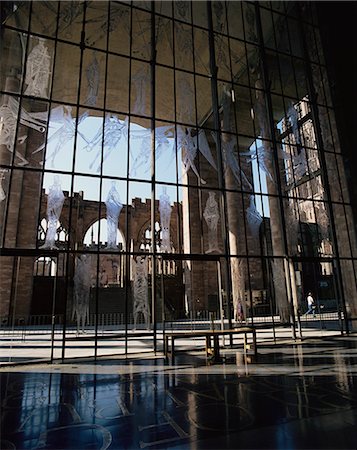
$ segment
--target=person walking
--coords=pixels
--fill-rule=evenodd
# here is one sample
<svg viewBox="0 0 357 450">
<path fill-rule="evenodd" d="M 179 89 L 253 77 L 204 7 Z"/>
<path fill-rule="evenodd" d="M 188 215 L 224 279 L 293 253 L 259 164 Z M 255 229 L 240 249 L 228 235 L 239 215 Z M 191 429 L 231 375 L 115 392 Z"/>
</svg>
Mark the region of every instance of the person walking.
<svg viewBox="0 0 357 450">
<path fill-rule="evenodd" d="M 314 299 L 311 292 L 309 292 L 307 296 L 307 300 L 308 310 L 307 309 L 306 315 L 311 314 L 313 314 L 313 317 L 315 317 L 315 304 Z"/>
</svg>

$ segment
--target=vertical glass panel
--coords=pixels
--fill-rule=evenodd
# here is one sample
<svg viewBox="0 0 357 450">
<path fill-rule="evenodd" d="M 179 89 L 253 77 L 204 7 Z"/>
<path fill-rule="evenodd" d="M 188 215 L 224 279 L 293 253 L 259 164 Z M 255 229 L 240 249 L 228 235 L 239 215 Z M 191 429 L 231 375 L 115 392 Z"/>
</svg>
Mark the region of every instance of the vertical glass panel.
<svg viewBox="0 0 357 450">
<path fill-rule="evenodd" d="M 177 227 L 179 226 L 178 217 L 181 209 L 176 200 L 177 199 L 176 188 L 175 186 L 161 185 L 156 185 L 156 191 L 157 207 L 155 212 L 157 225 L 156 224 L 157 232 L 157 246 L 159 253 L 176 253 L 178 250 L 178 239 L 179 231 Z"/>
<path fill-rule="evenodd" d="M 138 122 L 131 122 L 130 126 L 129 143 L 129 177 L 140 179 L 150 179 L 152 162 L 152 143 L 151 122 L 148 120 L 141 120 Z"/>
<path fill-rule="evenodd" d="M 329 257 L 333 255 L 332 248 L 332 238 L 331 227 L 327 203 L 322 201 L 316 202 L 315 200 L 315 211 L 318 228 L 320 243 L 320 255 Z"/>
<path fill-rule="evenodd" d="M 155 12 L 161 15 L 167 16 L 168 17 L 172 17 L 173 9 L 173 2 L 170 0 L 162 0 L 164 1 L 158 0 L 160 1 L 155 2 Z M 140 2 L 138 3 L 142 3 L 144 2 Z"/>
<path fill-rule="evenodd" d="M 99 178 L 80 176 L 75 176 L 73 182 L 72 212 L 71 219 L 71 224 L 70 244 L 71 248 L 76 250 L 84 247 L 83 246 L 85 235 L 88 228 L 88 224 L 83 223 L 84 221 L 80 213 L 80 208 L 88 208 L 92 207 L 95 210 L 89 219 L 88 214 L 85 219 L 91 221 L 88 223 L 93 223 L 99 220 L 105 213 L 104 199 L 100 198 L 101 191 L 100 190 L 100 182 Z M 100 237 L 100 229 L 98 232 Z"/>
<path fill-rule="evenodd" d="M 217 75 L 219 79 L 226 80 L 231 80 L 231 73 L 230 56 L 228 44 L 228 38 L 225 37 L 219 34 L 215 33 L 214 37 L 215 41 L 216 62 L 218 69 Z M 236 57 L 235 53 L 232 58 Z"/>
<path fill-rule="evenodd" d="M 227 223 L 229 240 L 230 252 L 231 255 L 242 255 L 247 253 L 245 236 L 246 235 L 245 210 L 243 202 L 243 197 L 242 193 L 232 192 L 226 192 L 227 212 Z"/>
<path fill-rule="evenodd" d="M 272 106 L 273 118 L 275 123 L 279 123 L 284 116 L 285 115 L 284 106 L 284 102 L 282 97 L 277 95 L 271 95 L 272 102 Z M 260 124 L 260 128 L 262 126 L 261 122 Z M 261 95 L 260 93 L 257 95 Z M 260 101 L 258 98 L 258 102 Z"/>
<path fill-rule="evenodd" d="M 256 26 L 255 7 L 253 3 L 247 2 L 249 3 L 242 3 L 244 21 L 245 33 L 245 39 L 249 41 L 254 43 L 258 43 L 258 35 L 257 31 Z"/>
<path fill-rule="evenodd" d="M 194 63 L 196 72 L 207 76 L 210 75 L 210 69 L 208 41 L 208 32 L 203 30 L 194 28 Z"/>
<path fill-rule="evenodd" d="M 197 141 L 197 145 L 198 149 L 197 156 L 198 160 L 197 165 L 201 177 L 206 187 L 218 187 L 219 183 L 217 146 L 215 140 L 211 131 L 206 129 L 198 129 Z"/>
<path fill-rule="evenodd" d="M 176 120 L 182 123 L 193 125 L 196 123 L 195 93 L 194 76 L 180 71 L 175 71 L 176 81 Z"/>
<path fill-rule="evenodd" d="M 37 247 L 43 249 L 58 249 L 62 250 L 68 248 L 70 236 L 70 227 L 69 223 L 70 207 L 71 177 L 67 175 L 45 172 L 43 176 L 40 212 L 37 233 Z"/>
<path fill-rule="evenodd" d="M 32 167 L 41 168 L 43 164 L 44 153 L 48 123 L 48 103 L 32 100 L 23 99 L 21 104 L 20 123 L 18 130 L 17 141 L 15 148 L 15 165 L 26 167 Z M 13 107 L 13 113 L 15 110 L 15 103 L 10 102 Z"/>
<path fill-rule="evenodd" d="M 29 2 L 25 2 L 14 6 L 13 6 L 5 10 L 4 17 L 4 24 L 22 30 L 28 30 L 29 18 L 29 13 L 31 4 Z M 52 3 L 57 3 L 56 1 Z"/>
<path fill-rule="evenodd" d="M 175 64 L 177 68 L 193 71 L 193 50 L 192 31 L 192 27 L 178 22 L 174 22 L 175 44 Z"/>
<path fill-rule="evenodd" d="M 206 4 L 203 2 L 192 2 L 192 6 L 193 22 L 194 25 L 199 26 L 204 28 L 208 28 L 207 9 Z"/>
<path fill-rule="evenodd" d="M 244 43 L 235 39 L 229 39 L 230 51 L 230 62 L 234 81 L 236 81 L 242 84 L 248 85 L 248 78 L 246 62 L 245 53 L 245 47 Z"/>
<path fill-rule="evenodd" d="M 346 304 L 347 313 L 349 318 L 356 317 L 356 305 L 354 300 L 357 295 L 357 277 L 356 262 L 347 260 L 340 260 L 343 286 L 344 296 Z"/>
<path fill-rule="evenodd" d="M 26 73 L 23 94 L 35 97 L 48 98 L 50 94 L 53 70 L 54 48 L 54 42 L 49 40 L 30 36 L 28 44 L 28 51 L 26 65 Z"/>
<path fill-rule="evenodd" d="M 74 139 L 76 132 L 76 123 L 77 125 L 77 143 L 82 145 L 86 143 L 85 135 L 79 130 L 79 126 L 83 127 L 87 115 L 82 111 L 77 121 L 76 116 L 77 110 L 69 106 L 58 104 L 53 104 L 49 116 L 49 123 L 46 147 L 42 150 L 45 152 L 44 163 L 46 169 L 51 169 L 67 171 L 72 171 L 73 157 Z"/>
<path fill-rule="evenodd" d="M 128 140 L 129 126 L 128 117 L 126 116 L 107 113 L 105 118 L 104 127 L 103 155 L 102 174 L 106 176 L 125 177 L 127 176 L 128 144 Z M 135 126 L 134 121 L 131 125 L 134 129 Z M 97 153 L 98 151 L 99 147 L 97 147 Z M 100 130 L 98 127 L 98 133 Z"/>
<path fill-rule="evenodd" d="M 102 160 L 106 160 L 113 149 L 112 146 L 106 145 L 108 143 L 103 141 L 103 117 L 100 116 L 97 111 L 86 111 L 80 110 L 79 113 L 82 118 L 81 122 L 78 125 L 75 160 L 75 171 L 82 173 L 100 173 L 101 169 Z M 104 148 L 102 153 L 103 146 Z"/>
<path fill-rule="evenodd" d="M 129 219 L 128 240 L 130 238 L 127 243 L 131 252 L 147 251 L 151 251 L 153 242 L 152 239 L 153 238 L 151 230 L 151 185 L 148 183 L 131 182 L 129 184 Z M 156 230 L 154 230 L 154 243 L 156 236 Z"/>
<path fill-rule="evenodd" d="M 303 53 L 302 44 L 300 34 L 299 24 L 298 21 L 290 18 L 288 18 L 287 21 L 289 37 L 290 42 L 289 42 L 291 49 L 291 54 L 296 57 L 302 58 L 304 56 Z"/>
<path fill-rule="evenodd" d="M 272 13 L 271 11 L 263 8 L 261 8 L 260 11 L 261 20 L 263 36 L 264 46 L 268 48 L 276 49 L 276 44 L 275 46 L 276 39 L 275 34 L 275 30 L 273 26 Z M 276 16 L 280 18 L 280 19 L 284 19 L 284 17 L 282 16 Z M 278 41 L 280 40 L 280 36 L 278 34 Z"/>
<path fill-rule="evenodd" d="M 195 77 L 196 95 L 197 117 L 197 121 L 198 125 L 203 126 L 212 115 L 212 96 L 210 95 L 211 89 L 211 81 L 209 78 L 198 76 Z"/>
<path fill-rule="evenodd" d="M 106 58 L 104 53 L 92 51 L 93 50 L 85 50 L 83 54 L 81 92 L 80 103 L 89 107 L 94 107 L 103 108 L 104 96 L 105 70 L 106 62 Z"/>
<path fill-rule="evenodd" d="M 301 64 L 298 60 L 293 60 L 288 56 L 279 55 L 279 64 L 282 87 L 283 94 L 288 97 L 299 98 L 299 101 L 308 94 L 306 82 L 306 76 L 305 71 L 301 72 L 303 69 L 302 65 L 297 66 L 293 63 Z M 298 97 L 300 92 L 302 96 Z M 300 68 L 300 72 L 296 71 Z M 303 83 L 302 78 L 305 78 Z"/>
<path fill-rule="evenodd" d="M 319 106 L 318 110 L 319 114 L 319 120 L 321 132 L 321 136 L 323 140 L 324 150 L 331 152 L 335 151 L 335 141 L 334 137 L 331 131 L 331 126 L 329 110 L 325 107 Z"/>
<path fill-rule="evenodd" d="M 31 23 L 30 28 L 32 32 L 54 37 L 56 33 L 57 23 L 57 16 L 59 9 L 59 2 L 56 1 L 52 2 L 46 2 L 41 1 L 32 3 L 32 8 Z"/>
<path fill-rule="evenodd" d="M 182 213 L 183 221 L 183 244 L 185 253 L 195 253 L 199 254 L 204 253 L 203 249 L 202 234 L 203 221 L 202 210 L 202 192 L 198 189 L 189 187 L 182 189 L 183 201 L 182 199 L 183 205 Z"/>
<path fill-rule="evenodd" d="M 0 85 L 2 90 L 13 93 L 19 93 L 21 89 L 23 70 L 23 55 L 26 48 L 27 38 L 25 34 L 20 34 L 12 30 L 4 29 L 2 33 L 1 45 L 2 65 L 2 69 L 0 75 Z"/>
<path fill-rule="evenodd" d="M 52 97 L 55 100 L 75 103 L 77 101 L 80 65 L 80 51 L 79 47 L 67 44 L 57 43 L 56 58 L 54 69 L 54 75 Z M 66 63 L 70 60 L 70 64 Z"/>
<path fill-rule="evenodd" d="M 108 18 L 108 3 L 99 1 L 92 1 L 86 8 L 86 21 L 85 26 L 86 44 L 91 47 L 105 50 L 107 46 L 107 34 L 108 26 L 110 26 Z M 115 24 L 115 17 L 110 17 L 111 25 Z"/>
<path fill-rule="evenodd" d="M 263 238 L 268 237 L 265 232 L 264 221 L 264 215 L 266 212 L 264 209 L 263 201 L 263 197 L 259 195 L 254 194 L 246 194 L 244 197 L 244 211 L 245 217 L 247 238 L 247 242 L 248 250 L 249 254 L 256 255 L 265 254 L 266 250 L 263 244 Z"/>
<path fill-rule="evenodd" d="M 293 60 L 293 64 L 296 83 L 297 97 L 298 98 L 300 99 L 309 97 L 308 96 L 308 90 L 307 83 L 306 70 L 305 63 L 301 60 L 294 58 Z"/>
<path fill-rule="evenodd" d="M 282 94 L 282 83 L 284 86 L 284 81 L 289 84 L 285 87 L 287 91 L 291 90 L 291 86 L 293 85 L 293 73 L 288 71 L 289 67 L 282 67 L 283 63 L 282 61 L 283 56 L 275 52 L 267 50 L 266 53 L 266 59 L 268 72 L 269 76 L 270 86 L 272 92 L 280 95 Z M 287 60 L 288 64 L 290 62 L 288 58 Z M 281 71 L 282 68 L 284 72 Z M 290 80 L 287 79 L 290 77 Z"/>
<path fill-rule="evenodd" d="M 174 17 L 179 20 L 191 23 L 191 2 L 187 1 L 182 1 L 180 2 L 174 2 Z"/>
<path fill-rule="evenodd" d="M 169 120 L 173 121 L 175 119 L 174 76 L 174 71 L 170 69 L 163 68 L 158 66 L 156 69 L 156 81 L 155 85 L 156 89 L 156 94 L 155 98 L 156 102 L 156 107 L 155 112 L 157 118 Z M 177 89 L 180 93 L 180 95 L 184 96 L 184 86 L 183 86 L 180 78 L 179 77 Z"/>
<path fill-rule="evenodd" d="M 151 14 L 133 8 L 132 13 L 133 20 L 132 25 L 132 56 L 135 57 L 144 59 L 149 60 L 151 56 Z"/>
<path fill-rule="evenodd" d="M 349 205 L 345 205 L 346 223 L 347 221 L 349 235 L 352 257 L 357 259 L 357 241 L 356 230 L 354 226 L 354 224 L 353 207 Z"/>
<path fill-rule="evenodd" d="M 97 269 L 98 265 L 97 255 L 86 253 L 77 253 L 70 256 L 70 265 L 73 276 L 73 286 L 72 295 L 69 295 L 67 309 L 67 321 L 66 336 L 67 340 L 66 351 L 66 357 L 70 358 L 78 355 L 73 348 L 69 345 L 70 339 L 75 336 L 77 341 L 88 338 L 89 335 L 93 340 L 96 332 L 101 331 L 99 322 L 95 316 L 97 310 L 96 305 L 98 297 L 97 287 L 98 283 Z M 81 348 L 80 356 L 87 357 L 93 357 L 96 350 L 93 345 L 86 348 Z"/>
<path fill-rule="evenodd" d="M 173 124 L 156 121 L 155 138 L 155 171 L 156 181 L 163 182 L 177 183 L 177 164 L 175 146 L 175 128 Z"/>
<path fill-rule="evenodd" d="M 242 2 L 227 2 L 226 5 L 227 11 L 228 25 L 229 35 L 234 38 L 242 39 L 243 41 L 244 37 L 243 19 L 242 14 Z"/>
<path fill-rule="evenodd" d="M 127 208 L 125 204 L 126 203 L 127 193 L 126 182 L 112 179 L 106 179 L 108 178 L 102 180 L 102 202 L 104 202 L 104 209 L 101 213 L 101 222 L 100 241 L 105 244 L 104 251 L 114 252 L 125 249 L 126 243 L 126 216 Z"/>
<path fill-rule="evenodd" d="M 336 204 L 332 204 L 335 223 L 335 226 L 338 243 L 339 253 L 341 257 L 346 257 L 350 258 L 352 256 L 351 251 L 351 242 L 349 238 L 349 225 L 347 220 L 345 210 L 346 212 L 346 208 L 344 205 Z"/>
<path fill-rule="evenodd" d="M 261 82 L 259 81 L 262 77 L 261 70 L 262 70 L 261 65 L 261 61 L 260 54 L 258 46 L 246 43 L 245 48 L 246 46 L 246 62 L 247 70 L 242 72 L 240 77 L 237 81 L 245 85 L 249 85 L 255 87 Z"/>
<path fill-rule="evenodd" d="M 308 24 L 304 23 L 303 26 L 306 42 L 309 42 L 309 46 L 307 48 L 307 53 L 310 61 L 314 63 L 319 63 L 319 59 L 318 50 L 316 45 L 314 28 Z"/>
<path fill-rule="evenodd" d="M 5 217 L 6 211 L 7 199 L 9 195 L 9 184 L 11 173 L 10 169 L 0 168 L 0 240 L 1 238 L 0 245 L 2 246 L 5 229 Z"/>
<path fill-rule="evenodd" d="M 225 2 L 221 1 L 215 1 L 213 2 L 212 3 L 212 11 L 213 27 L 214 31 L 220 33 L 227 34 L 226 8 L 226 6 Z"/>
<path fill-rule="evenodd" d="M 157 37 L 156 46 L 157 51 L 156 60 L 158 64 L 162 64 L 170 66 L 174 65 L 173 64 L 173 52 L 172 48 L 173 40 L 173 24 L 172 20 L 166 19 L 160 16 L 161 17 L 156 17 L 156 24 L 159 33 Z"/>
<path fill-rule="evenodd" d="M 223 216 L 221 208 L 222 208 L 222 200 L 220 192 L 212 190 L 203 190 L 201 198 L 202 204 L 203 230 L 203 250 L 205 254 L 215 254 L 224 252 L 224 244 L 222 238 L 222 226 L 223 228 L 222 220 Z"/>
<path fill-rule="evenodd" d="M 149 116 L 151 113 L 151 75 L 150 68 L 149 64 L 132 61 L 131 74 L 131 96 L 130 100 L 131 112 L 134 114 Z M 120 95 L 120 90 L 117 94 Z M 116 73 L 113 71 L 113 75 Z M 123 88 L 127 90 L 127 87 Z"/>
<path fill-rule="evenodd" d="M 7 220 L 5 234 L 5 247 L 12 248 L 36 248 L 37 224 L 40 204 L 41 182 L 41 172 L 36 172 L 20 170 L 13 170 L 11 182 L 11 191 L 8 195 L 7 216 Z"/>
<path fill-rule="evenodd" d="M 117 354 L 123 354 L 125 350 L 125 344 L 124 333 L 120 333 L 125 324 L 126 308 L 126 289 L 123 284 L 125 275 L 125 258 L 123 254 L 117 252 L 114 254 L 100 255 L 98 267 L 99 272 L 97 290 L 92 289 L 92 294 L 90 300 L 90 308 L 93 315 L 98 312 L 96 319 L 98 324 L 98 331 L 97 355 L 101 356 Z M 108 338 L 115 336 L 115 339 L 111 339 L 112 344 L 108 346 Z"/>
<path fill-rule="evenodd" d="M 330 188 L 331 197 L 332 201 L 339 202 L 343 202 L 343 194 L 341 190 L 341 186 L 340 183 L 344 177 L 339 176 L 339 168 L 342 163 L 340 156 L 334 154 L 328 153 L 324 154 L 326 162 L 328 181 Z"/>
<path fill-rule="evenodd" d="M 79 2 L 60 2 L 60 8 L 58 28 L 58 36 L 59 38 L 67 40 L 71 42 L 80 43 L 81 37 L 83 18 L 83 3 Z M 95 3 L 101 3 L 100 1 Z"/>
<path fill-rule="evenodd" d="M 129 55 L 130 47 L 130 18 L 131 14 L 130 7 L 122 4 L 111 2 L 110 5 L 110 17 L 108 27 L 109 25 L 109 42 L 108 49 L 109 51 L 126 55 Z"/>
<path fill-rule="evenodd" d="M 236 128 L 240 134 L 253 137 L 255 135 L 254 124 L 252 116 L 252 97 L 255 93 L 246 88 L 236 85 L 235 84 L 234 89 L 235 104 Z"/>
<path fill-rule="evenodd" d="M 247 308 L 247 312 L 248 318 L 251 312 L 252 314 L 254 323 L 271 323 L 275 312 L 274 309 L 274 297 L 271 288 L 271 275 L 269 270 L 270 266 L 268 259 L 249 258 L 246 265 L 248 274 L 248 279 L 246 296 Z"/>
<path fill-rule="evenodd" d="M 119 57 L 117 56 L 109 55 L 108 60 L 107 80 L 106 95 L 106 108 L 111 110 L 123 112 L 128 112 L 129 90 L 129 63 L 128 59 Z"/>
</svg>

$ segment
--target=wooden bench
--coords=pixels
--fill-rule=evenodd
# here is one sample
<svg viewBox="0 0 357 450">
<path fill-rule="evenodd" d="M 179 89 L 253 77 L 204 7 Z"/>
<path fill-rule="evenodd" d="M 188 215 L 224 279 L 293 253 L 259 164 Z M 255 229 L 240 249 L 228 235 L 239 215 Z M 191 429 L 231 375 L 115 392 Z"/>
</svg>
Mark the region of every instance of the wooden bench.
<svg viewBox="0 0 357 450">
<path fill-rule="evenodd" d="M 220 353 L 219 336 L 228 336 L 232 338 L 236 335 L 243 334 L 244 353 L 253 346 L 254 353 L 255 357 L 257 354 L 256 333 L 256 329 L 253 327 L 241 327 L 236 329 L 214 330 L 199 330 L 183 332 L 174 332 L 165 334 L 164 347 L 164 352 L 167 359 L 171 356 L 171 363 L 174 364 L 175 350 L 175 340 L 180 339 L 200 337 L 205 337 L 206 341 L 205 351 L 207 356 L 213 355 L 215 360 L 220 360 Z M 252 344 L 248 343 L 247 335 L 252 334 Z M 212 344 L 212 339 L 213 341 L 213 347 Z"/>
</svg>

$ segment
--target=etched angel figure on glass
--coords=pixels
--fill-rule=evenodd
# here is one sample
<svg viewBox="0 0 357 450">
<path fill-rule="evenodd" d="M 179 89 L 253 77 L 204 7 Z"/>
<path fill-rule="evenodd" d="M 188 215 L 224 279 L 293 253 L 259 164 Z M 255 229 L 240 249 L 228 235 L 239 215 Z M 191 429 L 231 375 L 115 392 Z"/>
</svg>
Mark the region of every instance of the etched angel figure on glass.
<svg viewBox="0 0 357 450">
<path fill-rule="evenodd" d="M 55 148 L 48 153 L 46 151 L 46 164 L 48 163 L 50 167 L 55 167 L 55 158 L 63 147 L 64 149 L 74 137 L 76 133 L 76 118 L 72 118 L 72 106 L 63 105 L 55 107 L 51 111 L 50 121 L 61 125 L 55 132 L 48 137 L 47 142 L 45 142 L 32 153 L 33 155 L 41 151 L 52 142 L 57 141 Z M 82 123 L 89 115 L 86 110 L 78 119 L 78 125 Z M 88 142 L 84 134 L 79 131 L 77 126 L 77 135 L 81 137 L 87 144 Z"/>
<path fill-rule="evenodd" d="M 138 260 L 133 259 L 133 303 L 134 329 L 135 329 L 138 322 L 140 312 L 143 315 L 145 324 L 148 329 L 150 328 L 150 317 L 148 295 L 148 257 L 143 256 L 136 259 Z"/>
<path fill-rule="evenodd" d="M 48 90 L 51 73 L 51 57 L 45 44 L 45 39 L 39 37 L 39 43 L 33 48 L 28 57 L 27 62 L 25 82 L 27 86 L 25 91 L 25 95 L 40 96 L 38 97 L 48 98 Z"/>
<path fill-rule="evenodd" d="M 219 252 L 218 242 L 217 237 L 217 230 L 219 218 L 219 211 L 218 204 L 215 198 L 215 193 L 211 191 L 209 194 L 203 214 L 205 220 L 208 228 L 208 243 L 209 247 L 206 253 Z"/>
<path fill-rule="evenodd" d="M 103 144 L 104 148 L 103 155 L 103 165 L 114 149 L 118 147 L 122 139 L 128 139 L 129 118 L 127 116 L 124 121 L 119 120 L 116 115 L 108 113 L 106 116 L 104 126 L 104 140 Z M 97 133 L 94 137 L 88 144 L 86 147 L 88 152 L 91 152 L 94 147 L 102 145 L 102 128 L 101 126 Z M 99 149 L 92 162 L 90 163 L 89 168 L 92 169 L 97 163 L 96 172 L 100 172 L 101 165 L 101 161 L 100 161 L 102 153 L 101 149 Z"/>
<path fill-rule="evenodd" d="M 116 188 L 116 184 L 113 180 L 112 185 L 105 202 L 106 203 L 107 219 L 107 249 L 117 249 L 117 237 L 118 221 L 121 210 L 123 205 L 121 203 L 119 194 Z"/>
<path fill-rule="evenodd" d="M 170 198 L 166 191 L 166 187 L 164 187 L 163 192 L 160 197 L 159 205 L 160 217 L 161 231 L 162 235 L 161 244 L 161 252 L 170 252 L 171 250 L 170 228 L 171 208 L 170 202 Z"/>
<path fill-rule="evenodd" d="M 55 174 L 54 178 L 54 182 L 52 186 L 50 186 L 49 191 L 47 198 L 47 231 L 44 245 L 40 248 L 47 249 L 56 249 L 58 248 L 55 243 L 56 238 L 57 226 L 61 213 L 65 197 L 62 191 L 59 176 Z"/>
<path fill-rule="evenodd" d="M 76 259 L 76 264 L 74 278 L 73 277 L 74 283 L 72 314 L 72 320 L 76 320 L 77 324 L 77 333 L 81 329 L 83 333 L 85 326 L 89 319 L 89 307 L 90 299 L 91 277 L 91 258 L 87 255 L 82 255 Z"/>
<path fill-rule="evenodd" d="M 25 126 L 33 129 L 41 133 L 45 133 L 47 112 L 30 113 L 26 111 L 22 106 L 20 110 L 19 101 L 12 97 L 9 97 L 7 103 L 0 106 L 0 145 L 5 145 L 8 150 L 12 153 L 14 152 L 14 145 L 18 115 L 21 124 Z M 29 164 L 29 161 L 21 155 L 19 151 L 15 150 L 15 155 L 20 161 L 19 165 L 23 166 Z M 17 144 L 23 144 L 27 138 L 27 133 L 17 137 Z"/>
</svg>

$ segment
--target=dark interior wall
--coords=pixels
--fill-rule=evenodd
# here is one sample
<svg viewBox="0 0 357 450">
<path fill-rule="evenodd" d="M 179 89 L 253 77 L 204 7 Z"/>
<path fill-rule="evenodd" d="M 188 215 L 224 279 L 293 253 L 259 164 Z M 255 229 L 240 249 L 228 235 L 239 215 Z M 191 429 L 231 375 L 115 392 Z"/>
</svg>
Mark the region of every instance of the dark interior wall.
<svg viewBox="0 0 357 450">
<path fill-rule="evenodd" d="M 353 207 L 355 222 L 355 228 L 357 228 L 357 144 L 356 140 L 357 126 L 357 32 L 356 28 L 357 18 L 357 2 L 351 2 L 335 1 L 333 2 L 315 2 L 324 51 L 331 86 L 331 92 L 335 108 L 337 123 L 350 191 L 350 198 Z"/>
</svg>

